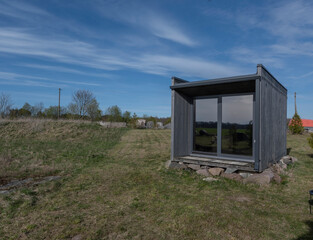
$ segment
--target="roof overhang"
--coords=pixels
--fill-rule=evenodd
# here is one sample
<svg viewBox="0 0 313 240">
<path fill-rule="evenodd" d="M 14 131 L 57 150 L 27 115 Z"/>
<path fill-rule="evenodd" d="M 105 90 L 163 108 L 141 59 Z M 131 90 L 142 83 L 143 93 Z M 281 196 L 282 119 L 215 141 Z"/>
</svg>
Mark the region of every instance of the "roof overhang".
<svg viewBox="0 0 313 240">
<path fill-rule="evenodd" d="M 255 74 L 251 74 L 249 75 L 244 75 L 231 77 L 225 78 L 220 78 L 205 80 L 190 82 L 188 82 L 184 80 L 184 82 L 175 84 L 170 87 L 172 90 L 177 89 L 195 87 L 199 87 L 218 84 L 232 83 L 237 82 L 241 82 L 259 79 L 260 77 L 259 75 Z M 172 77 L 172 79 L 176 79 L 182 81 L 182 79 L 176 77 Z"/>
<path fill-rule="evenodd" d="M 233 77 L 198 81 L 192 82 L 188 82 L 178 78 L 172 77 L 174 85 L 169 88 L 190 97 L 204 96 L 213 95 L 228 94 L 247 93 L 251 93 L 255 92 L 255 80 L 260 78 L 260 76 L 255 74 L 245 75 Z"/>
</svg>

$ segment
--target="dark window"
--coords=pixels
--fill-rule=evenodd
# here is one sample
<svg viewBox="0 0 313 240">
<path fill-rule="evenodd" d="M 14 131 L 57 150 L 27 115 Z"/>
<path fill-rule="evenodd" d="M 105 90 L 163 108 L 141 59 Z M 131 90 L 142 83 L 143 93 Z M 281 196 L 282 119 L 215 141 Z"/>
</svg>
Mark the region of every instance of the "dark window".
<svg viewBox="0 0 313 240">
<path fill-rule="evenodd" d="M 220 156 L 221 155 L 238 155 L 252 157 L 253 153 L 253 114 L 254 94 L 245 94 L 243 95 L 222 95 L 210 98 L 194 99 L 195 112 L 194 133 L 194 151 L 208 153 Z"/>
<path fill-rule="evenodd" d="M 212 98 L 208 99 L 195 99 L 195 122 L 194 151 L 200 151 L 212 153 L 217 153 L 217 132 L 218 110 L 218 98 Z"/>
<path fill-rule="evenodd" d="M 242 96 L 232 96 L 222 97 L 222 147 L 221 152 L 227 154 L 232 154 L 252 156 L 252 152 L 253 114 L 253 95 L 244 95 Z"/>
</svg>

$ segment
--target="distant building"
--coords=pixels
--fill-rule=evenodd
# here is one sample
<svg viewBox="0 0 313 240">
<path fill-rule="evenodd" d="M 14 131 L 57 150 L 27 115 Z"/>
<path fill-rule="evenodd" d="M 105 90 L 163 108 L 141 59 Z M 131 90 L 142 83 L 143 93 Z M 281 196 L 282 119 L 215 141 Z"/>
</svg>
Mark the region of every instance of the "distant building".
<svg viewBox="0 0 313 240">
<path fill-rule="evenodd" d="M 310 132 L 313 132 L 313 120 L 307 119 L 302 119 L 302 122 L 304 129 Z"/>
<path fill-rule="evenodd" d="M 163 129 L 164 127 L 162 122 L 157 122 L 156 124 L 158 129 Z"/>
<path fill-rule="evenodd" d="M 137 127 L 144 128 L 146 127 L 146 120 L 144 119 L 137 119 L 136 124 Z"/>
<path fill-rule="evenodd" d="M 146 124 L 146 128 L 150 129 L 154 128 L 154 122 L 152 121 L 148 121 Z"/>
</svg>

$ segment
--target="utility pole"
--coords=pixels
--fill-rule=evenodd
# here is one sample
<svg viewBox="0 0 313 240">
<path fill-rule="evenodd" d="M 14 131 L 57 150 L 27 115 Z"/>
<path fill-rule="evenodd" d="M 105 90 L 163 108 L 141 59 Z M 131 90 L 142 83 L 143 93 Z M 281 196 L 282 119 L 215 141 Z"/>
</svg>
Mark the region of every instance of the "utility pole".
<svg viewBox="0 0 313 240">
<path fill-rule="evenodd" d="M 296 99 L 296 92 L 294 93 L 295 103 L 295 114 L 297 114 L 297 110 Z"/>
<path fill-rule="evenodd" d="M 61 88 L 59 88 L 59 98 L 58 111 L 58 120 L 60 117 L 60 98 L 61 92 Z"/>
</svg>

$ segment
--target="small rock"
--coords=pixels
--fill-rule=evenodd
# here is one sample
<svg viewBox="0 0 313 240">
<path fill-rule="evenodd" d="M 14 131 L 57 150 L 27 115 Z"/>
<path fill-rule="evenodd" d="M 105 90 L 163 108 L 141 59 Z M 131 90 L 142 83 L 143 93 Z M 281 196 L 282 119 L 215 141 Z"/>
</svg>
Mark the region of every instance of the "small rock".
<svg viewBox="0 0 313 240">
<path fill-rule="evenodd" d="M 171 160 L 169 160 L 165 162 L 165 168 L 168 169 L 169 169 L 171 162 Z"/>
<path fill-rule="evenodd" d="M 292 164 L 293 163 L 294 163 L 298 161 L 298 159 L 294 157 L 291 157 Z"/>
<path fill-rule="evenodd" d="M 247 183 L 251 183 L 261 185 L 268 185 L 270 183 L 270 179 L 271 180 L 269 175 L 265 174 L 253 174 L 251 175 L 242 182 Z"/>
<path fill-rule="evenodd" d="M 286 164 L 287 164 L 287 165 L 292 163 L 292 158 L 291 157 L 287 155 L 288 156 L 284 156 L 280 161 Z"/>
<path fill-rule="evenodd" d="M 284 169 L 279 165 L 281 164 L 274 164 L 272 167 L 273 171 L 278 174 L 280 174 L 284 172 Z"/>
<path fill-rule="evenodd" d="M 242 172 L 238 174 L 244 178 L 248 178 L 251 174 L 252 175 L 251 173 L 243 172 Z"/>
<path fill-rule="evenodd" d="M 288 160 L 292 158 L 288 155 L 285 156 L 281 158 L 284 160 Z"/>
<path fill-rule="evenodd" d="M 186 165 L 178 162 L 174 162 L 172 160 L 169 166 L 170 169 L 185 169 L 188 167 Z"/>
<path fill-rule="evenodd" d="M 224 170 L 223 168 L 211 168 L 208 170 L 211 175 L 213 176 L 217 176 L 221 175 L 222 172 L 223 174 Z"/>
<path fill-rule="evenodd" d="M 239 181 L 240 181 L 244 178 L 239 174 L 233 173 L 225 173 L 227 172 L 223 173 L 222 172 L 221 176 L 228 179 Z"/>
<path fill-rule="evenodd" d="M 3 186 L 0 186 L 0 190 L 7 190 L 12 188 L 16 188 L 24 186 L 24 185 L 32 183 L 34 179 L 32 178 L 26 178 L 28 179 L 20 180 L 14 180 L 7 184 Z"/>
<path fill-rule="evenodd" d="M 200 169 L 201 169 L 200 165 L 192 164 L 188 164 L 188 168 L 189 168 L 196 171 Z"/>
<path fill-rule="evenodd" d="M 273 171 L 269 168 L 265 170 L 260 174 L 267 175 L 270 177 L 270 181 L 273 179 L 274 175 Z"/>
<path fill-rule="evenodd" d="M 280 160 L 279 163 L 278 163 L 282 170 L 286 170 L 287 169 L 287 165 L 288 164 L 284 163 L 284 161 Z"/>
<path fill-rule="evenodd" d="M 3 194 L 7 194 L 11 192 L 8 190 L 2 190 L 4 191 L 0 191 L 0 195 Z"/>
<path fill-rule="evenodd" d="M 198 174 L 204 176 L 209 177 L 210 175 L 207 169 L 200 169 L 195 172 Z"/>
<path fill-rule="evenodd" d="M 237 171 L 239 169 L 235 168 L 227 168 L 225 172 L 226 173 L 233 173 Z"/>
<path fill-rule="evenodd" d="M 61 178 L 61 176 L 49 176 L 47 177 L 46 177 L 39 181 L 34 182 L 34 185 L 42 184 L 48 182 L 55 180 L 57 180 Z"/>
<path fill-rule="evenodd" d="M 201 166 L 201 169 L 208 169 L 208 166 Z"/>
<path fill-rule="evenodd" d="M 210 182 L 214 181 L 218 181 L 219 180 L 212 177 L 206 177 L 208 178 L 203 178 L 204 181 Z"/>
<path fill-rule="evenodd" d="M 82 235 L 80 234 L 75 236 L 70 240 L 81 240 L 82 239 Z"/>
<path fill-rule="evenodd" d="M 280 184 L 282 180 L 280 176 L 276 173 L 275 175 L 274 173 L 273 181 L 279 184 Z"/>
</svg>

